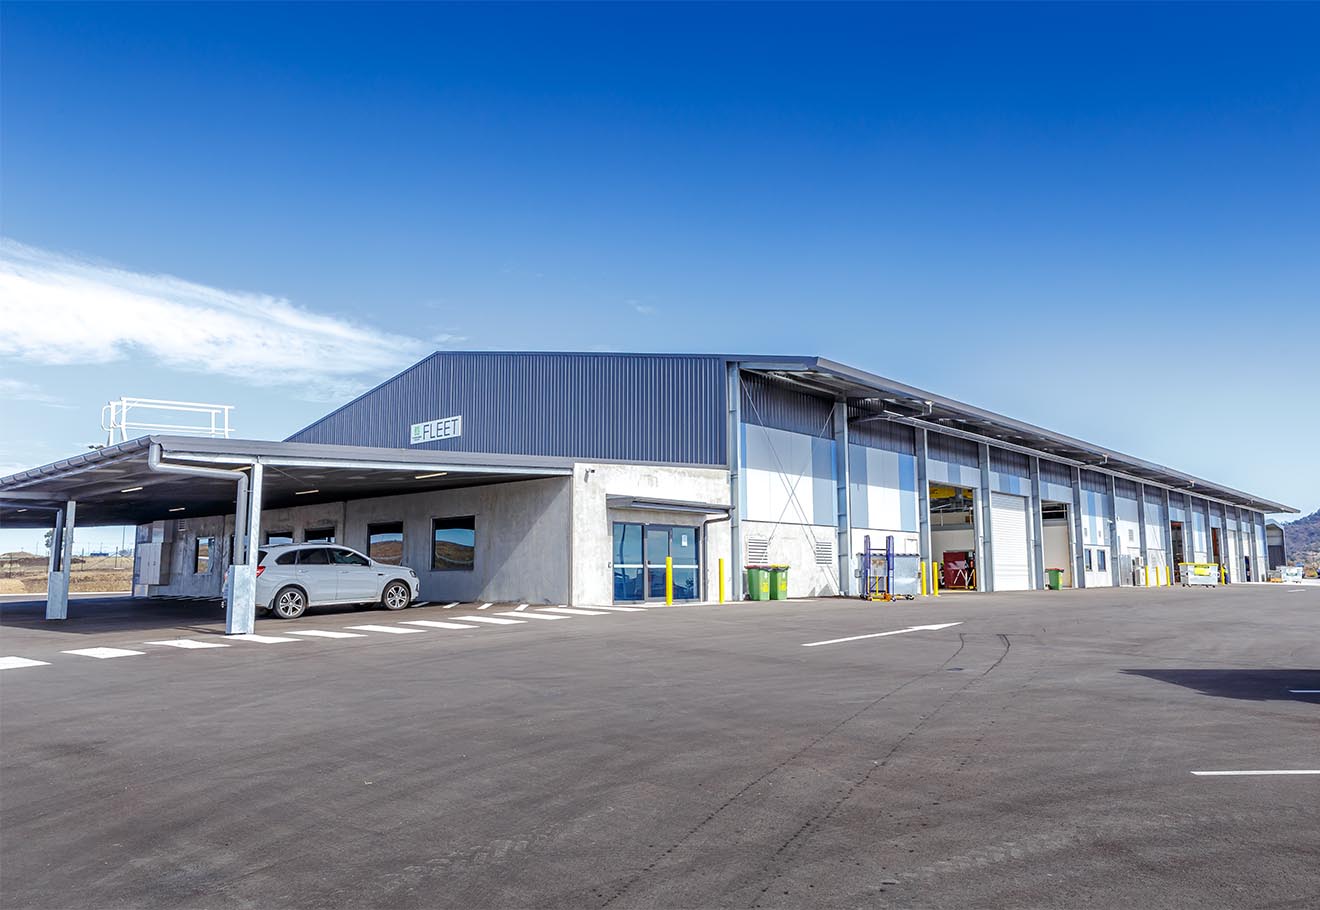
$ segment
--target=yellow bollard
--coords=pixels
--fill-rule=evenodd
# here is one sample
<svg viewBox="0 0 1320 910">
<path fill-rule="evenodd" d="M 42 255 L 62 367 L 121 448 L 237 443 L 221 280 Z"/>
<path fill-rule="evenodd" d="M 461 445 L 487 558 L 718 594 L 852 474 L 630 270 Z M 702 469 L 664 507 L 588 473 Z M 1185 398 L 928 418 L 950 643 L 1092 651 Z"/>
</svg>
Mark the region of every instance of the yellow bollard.
<svg viewBox="0 0 1320 910">
<path fill-rule="evenodd" d="M 719 575 L 718 586 L 718 602 L 722 605 L 725 601 L 725 560 L 721 557 L 718 561 L 718 571 Z"/>
<path fill-rule="evenodd" d="M 665 599 L 666 605 L 672 605 L 673 601 L 673 568 L 672 557 L 666 557 L 665 564 Z"/>
<path fill-rule="evenodd" d="M 938 597 L 939 596 L 939 572 L 936 564 L 933 561 L 930 567 L 931 588 L 933 596 Z"/>
<path fill-rule="evenodd" d="M 927 584 L 926 563 L 925 561 L 919 561 L 920 587 L 920 593 L 923 597 L 927 596 L 927 592 L 928 588 Z"/>
<path fill-rule="evenodd" d="M 1145 586 L 1150 587 L 1150 573 L 1149 566 L 1144 567 Z"/>
</svg>

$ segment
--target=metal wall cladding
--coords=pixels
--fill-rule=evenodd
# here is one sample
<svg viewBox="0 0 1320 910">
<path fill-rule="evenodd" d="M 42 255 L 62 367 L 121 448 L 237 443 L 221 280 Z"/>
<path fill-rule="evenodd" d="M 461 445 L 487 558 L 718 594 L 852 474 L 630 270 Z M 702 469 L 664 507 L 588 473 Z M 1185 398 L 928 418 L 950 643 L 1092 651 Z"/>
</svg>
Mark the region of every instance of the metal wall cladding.
<svg viewBox="0 0 1320 910">
<path fill-rule="evenodd" d="M 849 408 L 849 442 L 855 444 L 900 454 L 915 455 L 916 451 L 915 438 L 915 428 L 883 419 L 866 419 L 873 415 L 856 408 Z"/>
<path fill-rule="evenodd" d="M 1040 461 L 1040 474 L 1042 481 L 1062 485 L 1070 486 L 1072 482 L 1072 468 L 1068 465 L 1047 460 L 1043 458 Z"/>
<path fill-rule="evenodd" d="M 928 436 L 928 458 L 971 468 L 979 468 L 979 447 L 977 443 L 967 439 L 930 432 Z"/>
<path fill-rule="evenodd" d="M 1109 480 L 1108 475 L 1101 474 L 1085 470 L 1081 470 L 1081 486 L 1084 491 L 1100 494 L 1108 494 L 1109 490 Z"/>
<path fill-rule="evenodd" d="M 1145 491 L 1146 506 L 1163 508 L 1165 503 L 1165 496 L 1164 492 L 1161 488 L 1147 487 Z"/>
<path fill-rule="evenodd" d="M 1123 498 L 1135 501 L 1139 499 L 1140 494 L 1138 484 L 1132 481 L 1120 478 L 1116 478 L 1114 482 L 1116 495 Z"/>
<path fill-rule="evenodd" d="M 991 470 L 1003 474 L 1007 474 L 1023 478 L 1030 478 L 1030 460 L 1028 456 L 1022 453 L 992 447 L 990 449 Z"/>
<path fill-rule="evenodd" d="M 822 438 L 833 438 L 833 409 L 835 404 L 832 400 L 807 393 L 787 383 L 781 382 L 750 372 L 742 372 L 741 418 L 746 423 L 784 430 Z"/>
<path fill-rule="evenodd" d="M 532 353 L 456 353 L 439 352 L 292 436 L 287 441 L 465 452 L 538 455 L 607 460 L 704 465 L 726 464 L 725 360 L 717 356 Z M 453 416 L 462 416 L 462 436 L 410 446 L 411 425 Z"/>
</svg>

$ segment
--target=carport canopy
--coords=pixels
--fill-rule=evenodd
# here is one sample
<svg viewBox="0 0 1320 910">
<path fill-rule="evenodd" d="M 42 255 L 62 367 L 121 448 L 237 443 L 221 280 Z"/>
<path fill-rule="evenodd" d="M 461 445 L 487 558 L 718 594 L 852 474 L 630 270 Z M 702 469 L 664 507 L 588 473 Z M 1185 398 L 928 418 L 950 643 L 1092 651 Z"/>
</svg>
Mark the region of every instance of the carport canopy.
<svg viewBox="0 0 1320 910">
<path fill-rule="evenodd" d="M 251 633 L 254 619 L 255 569 L 248 556 L 259 542 L 262 509 L 340 501 L 570 475 L 574 462 L 565 458 L 408 450 L 285 442 L 169 436 L 145 436 L 0 478 L 0 528 L 53 528 L 46 618 L 66 619 L 74 523 L 93 526 L 144 524 L 159 520 L 235 513 L 234 566 L 226 606 L 228 633 Z"/>
</svg>

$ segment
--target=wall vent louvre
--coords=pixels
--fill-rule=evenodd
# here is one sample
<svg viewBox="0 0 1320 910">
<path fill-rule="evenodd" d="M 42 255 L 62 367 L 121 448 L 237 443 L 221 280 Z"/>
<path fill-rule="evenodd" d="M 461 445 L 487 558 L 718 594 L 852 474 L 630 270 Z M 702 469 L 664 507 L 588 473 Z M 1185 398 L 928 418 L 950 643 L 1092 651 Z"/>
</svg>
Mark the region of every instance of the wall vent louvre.
<svg viewBox="0 0 1320 910">
<path fill-rule="evenodd" d="M 820 566 L 832 566 L 835 560 L 834 553 L 834 542 L 831 540 L 816 540 L 814 545 L 815 563 Z"/>
<path fill-rule="evenodd" d="M 766 565 L 769 561 L 769 542 L 768 538 L 748 537 L 746 544 L 746 551 L 747 565 Z"/>
</svg>

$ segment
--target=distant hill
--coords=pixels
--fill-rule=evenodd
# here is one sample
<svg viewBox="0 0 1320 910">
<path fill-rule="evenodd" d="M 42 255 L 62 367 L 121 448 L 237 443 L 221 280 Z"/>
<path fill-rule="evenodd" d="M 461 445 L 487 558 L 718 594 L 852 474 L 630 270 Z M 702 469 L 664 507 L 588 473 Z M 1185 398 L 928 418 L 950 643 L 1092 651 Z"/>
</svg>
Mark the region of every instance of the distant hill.
<svg viewBox="0 0 1320 910">
<path fill-rule="evenodd" d="M 1294 563 L 1300 561 L 1310 568 L 1320 568 L 1320 509 L 1313 514 L 1282 525 L 1289 562 Z"/>
</svg>

